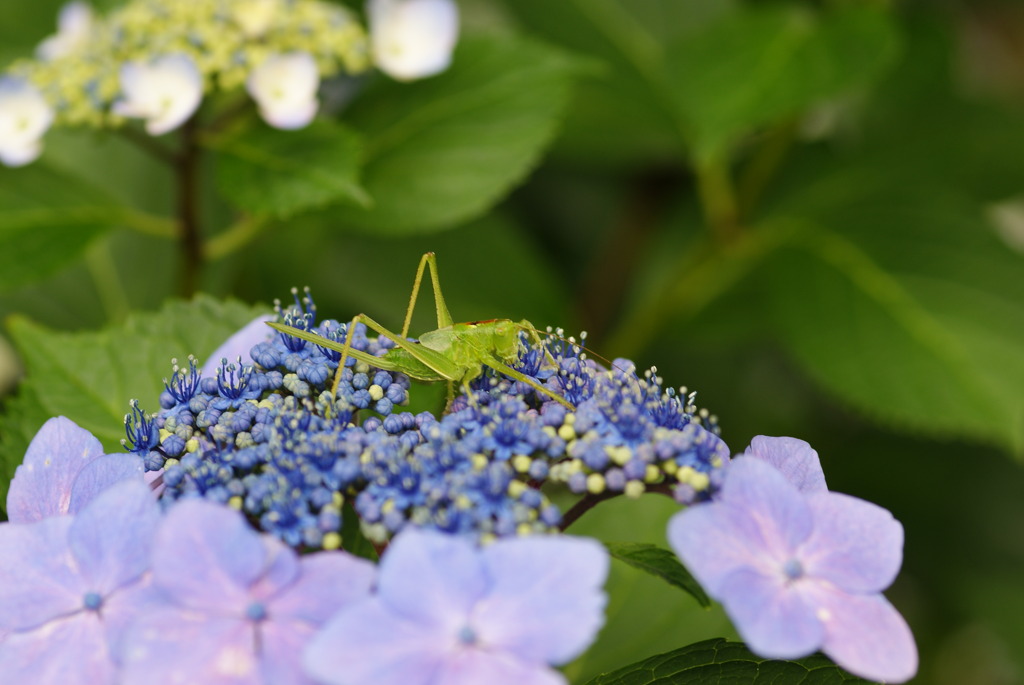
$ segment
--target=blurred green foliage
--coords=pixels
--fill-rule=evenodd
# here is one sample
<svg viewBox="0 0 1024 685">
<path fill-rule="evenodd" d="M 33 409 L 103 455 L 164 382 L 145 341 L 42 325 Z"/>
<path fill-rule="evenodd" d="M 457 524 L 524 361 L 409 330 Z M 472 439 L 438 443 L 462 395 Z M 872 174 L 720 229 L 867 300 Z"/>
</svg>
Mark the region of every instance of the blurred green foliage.
<svg viewBox="0 0 1024 685">
<path fill-rule="evenodd" d="M 1024 329 L 1024 58 L 1014 48 L 1024 36 L 1024 13 L 1015 3 L 663 0 L 464 0 L 465 36 L 451 71 L 412 86 L 377 79 L 345 86 L 330 117 L 304 132 L 269 132 L 250 113 L 203 141 L 201 217 L 207 252 L 199 290 L 264 306 L 296 285 L 311 285 L 321 312 L 341 318 L 363 310 L 386 325 L 399 325 L 418 255 L 436 251 L 451 312 L 461 320 L 506 317 L 590 331 L 590 346 L 605 356 L 629 355 L 676 385 L 685 384 L 719 415 L 725 440 L 739 453 L 755 434 L 797 435 L 819 449 L 831 487 L 891 508 L 908 531 L 904 572 L 888 595 L 907 617 L 923 650 L 920 683 L 1024 684 Z M 197 312 L 164 301 L 178 291 L 182 257 L 174 241 L 174 170 L 118 135 L 58 131 L 47 136 L 45 157 L 30 168 L 0 171 L 0 313 L 29 373 L 0 416 L 0 458 L 9 474 L 44 417 L 63 411 L 114 447 L 129 397 L 152 409 L 169 357 L 207 353 L 254 309 L 200 300 Z M 608 625 L 595 649 L 567 670 L 578 683 L 634 659 L 730 631 L 720 610 L 703 611 L 681 592 L 666 602 L 662 582 L 616 563 Z M 576 530 L 614 540 L 661 543 L 671 501 L 610 502 L 584 517 Z M 0 5 L 0 60 L 25 54 L 51 29 L 59 2 L 8 0 Z M 422 307 L 412 330 L 433 328 L 430 307 Z"/>
</svg>

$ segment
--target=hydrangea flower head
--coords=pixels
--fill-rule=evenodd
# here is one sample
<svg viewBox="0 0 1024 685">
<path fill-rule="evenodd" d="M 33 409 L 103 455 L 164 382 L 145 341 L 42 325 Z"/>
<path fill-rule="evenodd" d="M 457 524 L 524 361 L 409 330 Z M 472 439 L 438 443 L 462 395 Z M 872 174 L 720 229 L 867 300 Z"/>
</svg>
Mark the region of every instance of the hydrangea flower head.
<svg viewBox="0 0 1024 685">
<path fill-rule="evenodd" d="M 917 668 L 917 650 L 907 624 L 881 593 L 894 580 L 902 561 L 903 528 L 886 509 L 846 495 L 821 491 L 801 493 L 782 473 L 764 460 L 742 457 L 731 463 L 717 500 L 681 511 L 669 522 L 669 542 L 710 596 L 721 601 L 750 650 L 769 658 L 792 659 L 821 650 L 842 667 L 861 677 L 888 682 L 904 682 L 914 675 Z"/>
<path fill-rule="evenodd" d="M 342 72 L 357 73 L 369 68 L 368 46 L 365 31 L 352 12 L 336 3 L 319 0 L 130 0 L 103 13 L 91 14 L 84 3 L 72 3 L 61 12 L 59 33 L 42 43 L 35 59 L 20 60 L 11 66 L 10 73 L 34 85 L 55 109 L 57 125 L 114 128 L 124 125 L 124 116 L 146 119 L 153 136 L 166 132 L 186 121 L 206 90 L 233 91 L 244 86 L 251 73 L 270 56 L 301 52 L 311 55 L 322 78 Z"/>
<path fill-rule="evenodd" d="M 306 652 L 305 665 L 314 677 L 326 683 L 352 685 L 558 685 L 566 679 L 548 666 L 565 663 L 581 653 L 592 641 L 603 622 L 605 596 L 601 590 L 609 567 L 605 549 L 593 540 L 556 536 L 533 536 L 500 540 L 481 548 L 463 538 L 430 531 L 409 530 L 396 537 L 382 559 L 376 595 L 342 610 L 314 639 Z"/>
<path fill-rule="evenodd" d="M 153 536 L 159 522 L 159 508 L 149 488 L 140 482 L 126 482 L 110 487 L 74 516 L 58 516 L 27 524 L 0 523 L 0 633 L 11 631 L 0 643 L 0 672 L 9 683 L 65 683 L 69 685 L 113 685 L 117 680 L 111 649 L 123 637 L 126 624 L 145 607 L 148 591 L 146 575 Z"/>
<path fill-rule="evenodd" d="M 16 77 L 0 76 L 0 162 L 7 166 L 13 167 L 22 166 L 35 160 L 42 152 L 41 139 L 54 121 L 54 112 L 38 90 L 26 80 Z"/>
<path fill-rule="evenodd" d="M 258 105 L 260 114 L 269 125 L 282 129 L 296 129 L 304 127 L 312 121 L 319 107 L 317 96 L 320 78 L 316 62 L 312 55 L 306 52 L 294 52 L 286 54 L 271 55 L 251 72 L 246 82 L 246 88 Z"/>
<path fill-rule="evenodd" d="M 64 5 L 58 16 L 58 33 L 44 40 L 38 47 L 36 53 L 40 59 L 48 61 L 68 56 L 86 44 L 95 25 L 95 16 L 90 4 L 79 0 Z"/>
<path fill-rule="evenodd" d="M 249 38 L 257 38 L 264 35 L 271 26 L 281 8 L 281 0 L 239 0 L 235 3 L 233 18 L 240 28 L 245 36 Z"/>
<path fill-rule="evenodd" d="M 192 116 L 201 102 L 203 90 L 202 77 L 194 61 L 184 54 L 165 55 L 150 62 L 130 62 L 123 65 L 120 74 L 123 98 L 114 104 L 113 111 L 123 116 L 146 119 L 146 131 L 153 136 L 161 135 L 177 128 Z"/>
<path fill-rule="evenodd" d="M 134 623 L 130 633 L 121 643 L 118 655 L 123 665 L 122 682 L 126 684 L 215 683 L 269 683 L 291 685 L 311 683 L 298 666 L 302 649 L 315 630 L 341 608 L 368 594 L 375 571 L 370 563 L 341 552 L 322 552 L 301 557 L 276 539 L 253 531 L 238 512 L 209 502 L 194 500 L 179 503 L 168 512 L 155 540 L 152 564 L 154 599 L 147 612 Z"/>
<path fill-rule="evenodd" d="M 31 523 L 51 517 L 77 513 L 108 487 L 123 480 L 143 481 L 143 461 L 135 455 L 117 454 L 105 455 L 102 445 L 92 434 L 65 417 L 56 417 L 48 420 L 35 436 L 29 446 L 22 464 L 16 470 L 7 498 L 7 512 L 11 523 Z"/>
<path fill-rule="evenodd" d="M 434 75 L 448 68 L 457 38 L 459 21 L 457 5 L 451 0 L 369 0 L 367 8 L 371 38 L 371 46 L 375 64 L 384 72 L 398 80 L 412 80 Z"/>
</svg>

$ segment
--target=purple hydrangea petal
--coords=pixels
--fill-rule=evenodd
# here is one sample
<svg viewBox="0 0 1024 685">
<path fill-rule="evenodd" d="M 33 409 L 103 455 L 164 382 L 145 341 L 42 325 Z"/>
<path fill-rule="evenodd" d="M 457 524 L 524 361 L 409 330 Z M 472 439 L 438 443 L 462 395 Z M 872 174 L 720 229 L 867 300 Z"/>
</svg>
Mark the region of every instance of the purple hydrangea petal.
<svg viewBox="0 0 1024 685">
<path fill-rule="evenodd" d="M 751 512 L 752 519 L 757 522 L 764 548 L 780 556 L 786 556 L 810 535 L 813 525 L 810 507 L 801 492 L 783 476 L 781 472 L 766 462 L 756 459 L 736 459 L 731 462 L 726 472 L 719 503 Z"/>
<path fill-rule="evenodd" d="M 593 540 L 561 536 L 519 538 L 495 542 L 482 552 L 492 584 L 488 594 L 474 609 L 471 623 L 486 651 L 494 647 L 510 652 L 528 664 L 562 664 L 579 655 L 593 640 L 604 621 L 603 612 L 607 599 L 602 590 L 608 572 L 609 560 L 605 548 Z"/>
<path fill-rule="evenodd" d="M 12 633 L 0 644 L 0 670 L 5 684 L 40 684 L 59 683 L 63 685 L 113 685 L 117 682 L 116 669 L 105 644 L 99 618 L 93 613 L 80 613 L 73 616 L 52 622 L 37 630 Z"/>
<path fill-rule="evenodd" d="M 753 652 L 762 656 L 779 659 L 791 659 L 809 655 L 820 648 L 824 639 L 824 627 L 815 614 L 814 608 L 798 588 L 798 582 L 789 586 L 783 574 L 769 575 L 745 568 L 732 572 L 722 584 L 722 600 L 724 607 L 744 641 Z"/>
<path fill-rule="evenodd" d="M 716 502 L 689 507 L 675 515 L 669 522 L 667 536 L 673 549 L 705 590 L 713 597 L 721 598 L 721 584 L 728 574 L 741 567 L 766 568 L 770 560 L 765 558 L 766 550 L 757 520 L 745 509 Z"/>
<path fill-rule="evenodd" d="M 399 614 L 418 621 L 429 623 L 453 633 L 460 628 L 474 603 L 487 591 L 487 580 L 481 559 L 472 543 L 464 539 L 434 532 L 410 530 L 393 541 L 382 559 L 378 584 L 378 592 L 381 600 Z"/>
<path fill-rule="evenodd" d="M 912 634 L 904 619 L 881 594 L 853 595 L 840 592 L 821 583 L 816 592 L 819 608 L 825 627 L 825 638 L 822 650 L 839 665 L 854 674 L 870 680 L 891 683 L 903 683 L 914 676 L 918 666 L 918 654 Z"/>
<path fill-rule="evenodd" d="M 103 447 L 93 435 L 65 417 L 56 417 L 48 420 L 36 434 L 28 448 L 22 465 L 18 466 L 10 486 L 7 501 L 8 518 L 11 523 L 28 523 L 68 513 L 72 486 L 80 470 L 88 463 L 104 453 Z"/>
<path fill-rule="evenodd" d="M 198 500 L 188 500 L 175 505 L 168 513 L 156 536 L 152 565 L 155 585 L 181 605 L 205 612 L 226 612 L 238 615 L 244 612 L 250 601 L 248 588 L 265 571 L 266 549 L 259 535 L 251 529 L 239 513 L 224 506 Z"/>
<path fill-rule="evenodd" d="M 292 585 L 300 573 L 300 564 L 298 555 L 293 550 L 278 539 L 263 534 L 260 539 L 265 549 L 265 560 L 262 574 L 248 589 L 249 599 L 264 601 L 277 595 Z"/>
<path fill-rule="evenodd" d="M 271 321 L 274 317 L 270 315 L 262 315 L 253 320 L 229 338 L 209 356 L 201 371 L 203 377 L 214 377 L 221 364 L 221 360 L 226 358 L 233 363 L 240 356 L 243 364 L 254 364 L 250 354 L 251 348 L 257 344 L 268 340 L 273 334 L 273 330 L 266 325 L 266 321 Z"/>
<path fill-rule="evenodd" d="M 295 621 L 279 621 L 275 619 L 262 624 L 259 629 L 259 659 L 262 682 L 277 685 L 315 685 L 313 681 L 304 670 L 301 657 L 305 648 L 317 629 L 312 625 Z"/>
<path fill-rule="evenodd" d="M 301 557 L 301 574 L 294 584 L 273 599 L 273 612 L 275 617 L 285 617 L 297 619 L 319 627 L 342 608 L 368 597 L 376 575 L 376 568 L 372 563 L 343 552 L 321 552 Z"/>
<path fill-rule="evenodd" d="M 183 683 L 201 683 L 205 685 L 263 685 L 258 658 L 254 650 L 255 634 L 250 622 L 228 618 L 212 618 L 196 613 L 169 607 L 150 611 L 138 619 L 125 637 L 118 655 L 122 664 L 121 685 L 179 685 Z"/>
<path fill-rule="evenodd" d="M 75 516 L 68 535 L 68 543 L 88 590 L 104 595 L 139 578 L 149 567 L 152 541 L 160 520 L 160 509 L 153 495 L 139 474 L 138 480 L 119 483 L 102 493 L 85 508 Z"/>
<path fill-rule="evenodd" d="M 808 500 L 814 513 L 815 529 L 801 549 L 799 555 L 807 574 L 822 578 L 851 593 L 866 594 L 880 592 L 893 582 L 901 566 L 904 534 L 902 525 L 894 519 L 889 511 L 872 503 L 849 496 L 836 493 L 821 493 L 810 496 Z"/>
<path fill-rule="evenodd" d="M 165 597 L 152 587 L 152 575 L 147 573 L 136 582 L 122 587 L 104 598 L 102 608 L 103 625 L 109 647 L 112 654 L 119 654 L 122 642 L 129 635 L 136 620 L 151 611 L 166 606 Z"/>
<path fill-rule="evenodd" d="M 306 650 L 303 661 L 307 672 L 317 680 L 332 685 L 432 685 L 445 655 L 457 645 L 455 637 L 423 624 L 401 617 L 376 597 L 345 608 L 315 636 Z"/>
<path fill-rule="evenodd" d="M 114 484 L 124 481 L 144 482 L 144 464 L 142 458 L 132 453 L 105 454 L 90 462 L 82 468 L 72 486 L 68 513 L 75 514 L 84 508 L 101 493 Z"/>
<path fill-rule="evenodd" d="M 790 437 L 756 436 L 746 450 L 745 455 L 766 461 L 774 466 L 794 485 L 802 492 L 806 493 L 827 491 L 826 482 L 817 452 L 805 441 Z"/>
<path fill-rule="evenodd" d="M 23 630 L 37 627 L 55 618 L 80 609 L 86 589 L 67 546 L 68 532 L 74 520 L 70 517 L 52 517 L 31 524 L 0 524 L 0 628 Z"/>
<path fill-rule="evenodd" d="M 567 685 L 567 681 L 562 674 L 550 668 L 532 663 L 520 661 L 507 653 L 473 649 L 464 651 L 448 660 L 434 682 L 445 685 L 479 685 L 485 683 L 489 685 Z"/>
</svg>

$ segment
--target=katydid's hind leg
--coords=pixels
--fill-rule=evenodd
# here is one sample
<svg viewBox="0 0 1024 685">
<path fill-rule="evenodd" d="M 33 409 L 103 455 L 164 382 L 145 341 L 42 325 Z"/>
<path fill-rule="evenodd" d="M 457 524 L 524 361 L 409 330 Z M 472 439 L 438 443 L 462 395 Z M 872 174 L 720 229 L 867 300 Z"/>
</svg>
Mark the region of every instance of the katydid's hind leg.
<svg viewBox="0 0 1024 685">
<path fill-rule="evenodd" d="M 357 314 L 352 320 L 346 333 L 346 337 L 339 363 L 332 386 L 332 394 L 337 401 L 337 393 L 349 354 L 351 350 L 357 323 L 365 316 L 362 314 Z"/>
<path fill-rule="evenodd" d="M 429 259 L 433 253 L 425 253 L 421 258 L 415 275 L 414 282 L 401 333 L 402 338 L 407 338 L 411 322 L 411 318 L 413 314 L 422 280 L 423 273 Z"/>
<path fill-rule="evenodd" d="M 429 252 L 423 255 L 417 269 L 410 299 L 402 329 L 401 336 L 407 338 L 411 324 L 411 320 L 415 307 L 425 268 L 429 268 L 437 318 L 437 329 L 444 328 L 452 325 L 453 321 L 447 307 L 441 291 L 436 263 L 435 253 Z"/>
<path fill-rule="evenodd" d="M 438 329 L 445 328 L 452 326 L 454 322 L 448 309 L 441 290 L 435 254 L 431 252 L 426 254 L 424 257 L 430 272 L 437 316 L 437 325 Z"/>
<path fill-rule="evenodd" d="M 552 398 L 569 409 L 575 411 L 575 406 L 556 393 L 538 383 L 533 379 L 529 377 L 517 370 L 495 359 L 489 360 L 481 360 L 483 364 L 493 369 L 513 378 L 518 381 L 525 383 L 533 388 L 537 391 Z"/>
</svg>

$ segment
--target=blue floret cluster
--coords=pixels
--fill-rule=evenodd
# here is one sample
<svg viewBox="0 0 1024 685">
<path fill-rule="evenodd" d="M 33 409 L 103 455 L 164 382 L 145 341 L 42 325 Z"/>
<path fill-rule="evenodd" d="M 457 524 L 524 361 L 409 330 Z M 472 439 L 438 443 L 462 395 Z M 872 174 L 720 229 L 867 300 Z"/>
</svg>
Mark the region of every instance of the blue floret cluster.
<svg viewBox="0 0 1024 685">
<path fill-rule="evenodd" d="M 559 489 L 579 496 L 577 506 L 588 508 L 594 501 L 619 494 L 635 498 L 648 491 L 666 493 L 685 505 L 708 498 L 719 486 L 730 451 L 719 437 L 715 418 L 694 405 L 694 395 L 666 387 L 653 369 L 641 375 L 627 359 L 601 365 L 589 357 L 582 343 L 551 332 L 544 336 L 525 330 L 516 370 L 572 405 L 573 410 L 527 383 L 487 370 L 439 413 L 403 411 L 414 389 L 407 376 L 348 358 L 339 378 L 340 352 L 257 325 L 246 358 L 220 359 L 203 369 L 192 356 L 166 380 L 159 413 L 147 414 L 135 403 L 126 419 L 126 448 L 141 455 L 148 471 L 162 472 L 162 500 L 204 499 L 238 508 L 258 528 L 301 550 L 341 547 L 342 511 L 350 503 L 366 538 L 381 544 L 409 525 L 484 539 L 560 530 L 568 515 L 551 500 Z M 290 307 L 277 306 L 277 321 L 344 343 L 350 325 L 330 319 L 318 321 L 316 307 L 308 292 Z M 353 328 L 352 348 L 385 359 L 395 342 L 385 337 L 371 337 L 362 323 Z"/>
</svg>

